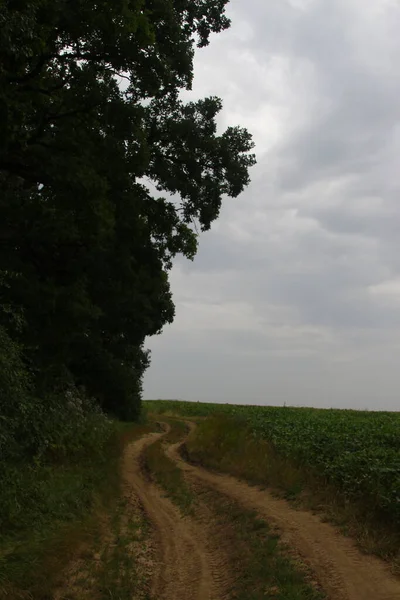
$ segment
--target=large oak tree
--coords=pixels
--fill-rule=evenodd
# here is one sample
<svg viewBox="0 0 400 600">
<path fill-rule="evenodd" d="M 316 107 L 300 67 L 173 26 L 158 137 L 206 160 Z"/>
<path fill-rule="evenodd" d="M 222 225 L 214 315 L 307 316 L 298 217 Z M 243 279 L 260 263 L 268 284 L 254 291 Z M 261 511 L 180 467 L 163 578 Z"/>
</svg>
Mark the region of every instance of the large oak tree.
<svg viewBox="0 0 400 600">
<path fill-rule="evenodd" d="M 0 5 L 0 278 L 3 305 L 13 309 L 0 311 L 0 323 L 24 349 L 25 360 L 40 395 L 71 381 L 83 385 L 108 410 L 124 418 L 133 418 L 139 411 L 142 374 L 149 361 L 143 347 L 144 337 L 160 332 L 164 324 L 173 321 L 174 313 L 167 273 L 177 252 L 193 259 L 197 248 L 197 230 L 207 230 L 218 216 L 223 195 L 236 197 L 249 182 L 248 169 L 254 162 L 250 133 L 239 127 L 230 127 L 219 136 L 215 122 L 222 103 L 216 96 L 185 104 L 180 98 L 180 91 L 192 87 L 194 47 L 207 45 L 211 33 L 223 31 L 230 25 L 224 11 L 227 0 L 3 0 Z M 24 326 L 15 327 L 14 314 L 23 314 Z"/>
</svg>

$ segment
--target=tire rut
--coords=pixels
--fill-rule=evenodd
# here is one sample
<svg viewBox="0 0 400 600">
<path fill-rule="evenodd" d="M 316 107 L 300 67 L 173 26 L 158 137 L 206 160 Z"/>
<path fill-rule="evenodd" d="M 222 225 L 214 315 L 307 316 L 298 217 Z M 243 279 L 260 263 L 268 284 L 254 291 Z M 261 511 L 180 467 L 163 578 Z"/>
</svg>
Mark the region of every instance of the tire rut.
<svg viewBox="0 0 400 600">
<path fill-rule="evenodd" d="M 147 516 L 153 527 L 156 547 L 156 558 L 150 596 L 156 600 L 221 600 L 225 597 L 224 580 L 218 573 L 222 565 L 210 547 L 201 524 L 186 516 L 182 516 L 177 507 L 165 496 L 157 485 L 146 479 L 141 470 L 141 456 L 145 448 L 159 439 L 164 433 L 157 433 L 148 435 L 129 445 L 125 452 L 123 470 L 125 482 L 139 499 Z"/>
<path fill-rule="evenodd" d="M 227 542 L 225 531 L 222 531 L 216 520 L 215 514 L 208 504 L 202 500 L 202 494 L 210 488 L 204 485 L 185 471 L 185 477 L 188 475 L 187 479 L 193 492 L 196 494 L 196 506 L 195 517 L 196 523 L 199 527 L 199 534 L 201 537 L 203 546 L 207 549 L 207 554 L 213 581 L 214 597 L 220 600 L 225 600 L 230 597 L 229 590 L 231 588 L 234 577 L 231 571 L 229 542 Z M 183 442 L 179 442 L 165 447 L 166 456 L 174 458 Z"/>
<path fill-rule="evenodd" d="M 351 540 L 338 533 L 333 526 L 320 520 L 316 515 L 304 510 L 294 510 L 285 500 L 277 499 L 269 492 L 249 485 L 245 482 L 228 475 L 215 473 L 186 462 L 178 452 L 183 443 L 179 443 L 167 448 L 167 455 L 178 464 L 180 468 L 216 490 L 229 496 L 247 508 L 257 511 L 259 515 L 276 525 L 282 532 L 281 538 L 311 569 L 327 595 L 332 600 L 400 600 L 400 580 L 393 576 L 384 562 L 374 557 L 362 554 Z M 196 426 L 191 422 L 186 422 L 191 430 Z"/>
</svg>

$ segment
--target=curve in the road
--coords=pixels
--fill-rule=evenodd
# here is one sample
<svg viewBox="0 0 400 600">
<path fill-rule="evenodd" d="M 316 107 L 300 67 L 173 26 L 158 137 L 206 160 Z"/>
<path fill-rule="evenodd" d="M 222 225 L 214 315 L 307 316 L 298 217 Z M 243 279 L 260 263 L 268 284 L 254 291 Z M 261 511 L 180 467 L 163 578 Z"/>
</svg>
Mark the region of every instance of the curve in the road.
<svg viewBox="0 0 400 600">
<path fill-rule="evenodd" d="M 343 536 L 331 525 L 320 520 L 318 516 L 304 510 L 294 510 L 287 501 L 275 497 L 267 491 L 249 485 L 245 482 L 228 475 L 215 473 L 188 463 L 182 457 L 179 450 L 183 442 L 168 447 L 167 454 L 184 470 L 216 490 L 227 495 L 247 508 L 257 511 L 263 518 L 277 525 L 282 532 L 282 538 L 309 566 L 331 600 L 400 600 L 400 580 L 391 574 L 386 564 L 377 558 L 362 554 L 351 539 Z M 192 429 L 196 426 L 191 422 L 186 423 Z"/>
<path fill-rule="evenodd" d="M 156 545 L 156 557 L 150 595 L 157 600 L 223 600 L 225 593 L 224 586 L 227 578 L 221 577 L 220 566 L 216 564 L 215 555 L 204 534 L 204 528 L 193 519 L 182 516 L 177 507 L 161 492 L 160 488 L 144 476 L 140 464 L 140 457 L 145 448 L 159 439 L 162 433 L 154 433 L 146 436 L 130 444 L 125 451 L 123 467 L 123 476 L 125 484 L 139 498 L 144 510 L 154 529 Z"/>
</svg>

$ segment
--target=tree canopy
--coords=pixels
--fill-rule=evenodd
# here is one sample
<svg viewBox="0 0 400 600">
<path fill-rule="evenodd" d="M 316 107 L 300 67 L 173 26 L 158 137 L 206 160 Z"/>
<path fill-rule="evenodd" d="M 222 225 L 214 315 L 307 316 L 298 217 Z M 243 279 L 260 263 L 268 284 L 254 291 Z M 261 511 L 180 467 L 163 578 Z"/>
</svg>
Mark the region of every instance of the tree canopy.
<svg viewBox="0 0 400 600">
<path fill-rule="evenodd" d="M 223 103 L 215 96 L 184 104 L 179 92 L 192 86 L 194 48 L 208 45 L 210 35 L 230 27 L 224 11 L 228 0 L 3 0 L 0 5 L 0 208 L 0 323 L 10 343 L 17 343 L 38 396 L 72 383 L 83 386 L 107 410 L 125 419 L 134 418 L 139 412 L 142 375 L 150 360 L 143 346 L 145 337 L 156 334 L 175 317 L 167 273 L 177 252 L 193 259 L 197 246 L 197 230 L 207 230 L 218 216 L 223 195 L 236 197 L 249 182 L 248 169 L 255 163 L 251 136 L 246 129 L 235 126 L 218 135 L 216 119 Z"/>
</svg>

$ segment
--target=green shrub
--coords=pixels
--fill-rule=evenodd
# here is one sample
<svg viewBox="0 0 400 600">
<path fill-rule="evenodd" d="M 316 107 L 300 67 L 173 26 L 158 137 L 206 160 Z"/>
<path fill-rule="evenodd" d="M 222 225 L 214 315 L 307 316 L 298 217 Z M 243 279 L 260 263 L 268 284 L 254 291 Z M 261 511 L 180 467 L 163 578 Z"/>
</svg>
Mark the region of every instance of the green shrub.
<svg viewBox="0 0 400 600">
<path fill-rule="evenodd" d="M 27 371 L 23 364 L 19 346 L 14 342 L 11 339 L 4 328 L 0 325 L 0 460 L 2 462 L 19 453 L 18 440 L 18 429 L 22 426 L 23 431 L 27 429 L 29 417 L 29 379 Z"/>
</svg>

